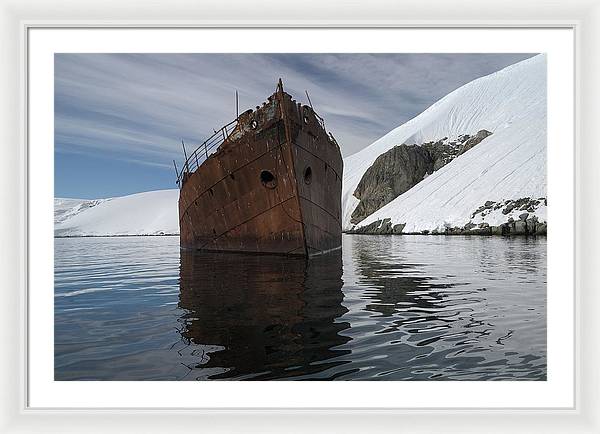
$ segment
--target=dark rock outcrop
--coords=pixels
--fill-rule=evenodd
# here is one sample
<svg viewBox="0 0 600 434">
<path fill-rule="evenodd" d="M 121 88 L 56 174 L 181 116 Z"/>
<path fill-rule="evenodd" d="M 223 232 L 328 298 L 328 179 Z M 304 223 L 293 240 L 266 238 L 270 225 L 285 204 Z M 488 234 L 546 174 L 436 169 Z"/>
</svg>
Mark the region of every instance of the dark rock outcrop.
<svg viewBox="0 0 600 434">
<path fill-rule="evenodd" d="M 531 219 L 507 222 L 497 226 L 491 226 L 487 224 L 474 225 L 473 223 L 469 223 L 463 227 L 448 227 L 442 232 L 435 230 L 431 231 L 427 230 L 423 230 L 418 232 L 403 232 L 405 224 L 392 225 L 390 219 L 378 220 L 368 225 L 355 228 L 345 233 L 358 234 L 381 235 L 397 235 L 401 234 L 408 235 L 502 235 L 506 236 L 513 235 L 547 235 L 547 222 L 539 222 L 535 217 Z"/>
<path fill-rule="evenodd" d="M 484 217 L 491 212 L 497 210 L 502 209 L 502 214 L 507 215 L 516 210 L 519 211 L 527 211 L 519 215 L 519 219 L 527 219 L 529 213 L 533 213 L 542 203 L 546 206 L 547 202 L 546 198 L 540 198 L 536 199 L 528 197 L 513 200 L 511 199 L 499 202 L 487 201 L 472 213 L 471 218 L 475 218 L 478 214 Z M 507 221 L 511 222 L 512 218 L 511 216 Z"/>
<path fill-rule="evenodd" d="M 403 145 L 395 147 L 378 157 L 373 164 L 364 174 L 353 195 L 361 200 L 352 215 L 351 223 L 357 223 L 418 183 L 428 173 L 433 171 L 433 162 L 430 155 L 426 149 L 417 145 Z"/>
<path fill-rule="evenodd" d="M 405 224 L 399 224 L 392 226 L 391 219 L 387 218 L 382 220 L 378 220 L 368 225 L 357 228 L 346 233 L 365 234 L 375 234 L 379 235 L 390 234 L 401 234 Z"/>
<path fill-rule="evenodd" d="M 476 145 L 480 143 L 481 141 L 493 133 L 489 132 L 491 131 L 483 130 L 479 130 L 475 135 L 475 136 L 468 138 L 464 143 L 458 155 L 460 155 L 464 153 L 472 148 Z"/>
<path fill-rule="evenodd" d="M 361 200 L 351 216 L 351 223 L 356 224 L 365 218 L 417 184 L 427 176 L 447 164 L 455 158 L 478 144 L 492 133 L 486 130 L 481 130 L 473 136 L 467 135 L 460 135 L 457 140 L 451 141 L 446 137 L 439 140 L 416 145 L 405 144 L 399 145 L 380 155 L 364 174 L 354 192 L 354 196 Z"/>
<path fill-rule="evenodd" d="M 465 235 L 547 235 L 547 222 L 539 221 L 537 216 L 533 214 L 539 206 L 548 204 L 546 198 L 527 198 L 511 199 L 498 202 L 492 201 L 487 201 L 472 213 L 471 218 L 483 218 L 491 212 L 500 210 L 502 214 L 506 215 L 514 211 L 526 211 L 519 214 L 517 220 L 511 216 L 507 217 L 506 222 L 496 226 L 485 222 L 476 223 L 471 220 L 461 227 L 452 227 L 448 225 L 444 230 L 424 230 L 416 232 L 404 232 L 406 223 L 392 225 L 391 218 L 385 218 L 364 226 L 356 227 L 346 233 L 367 234 L 397 234 Z"/>
</svg>

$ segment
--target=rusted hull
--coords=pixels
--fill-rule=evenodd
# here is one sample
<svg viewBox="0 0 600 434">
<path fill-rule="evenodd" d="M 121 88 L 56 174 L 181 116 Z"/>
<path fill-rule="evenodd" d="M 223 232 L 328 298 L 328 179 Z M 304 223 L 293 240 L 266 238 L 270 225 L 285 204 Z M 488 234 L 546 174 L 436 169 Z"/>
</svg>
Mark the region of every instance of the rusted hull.
<svg viewBox="0 0 600 434">
<path fill-rule="evenodd" d="M 214 154 L 209 156 L 195 171 L 183 175 L 179 203 L 181 246 L 188 249 L 266 253 L 312 256 L 339 249 L 341 245 L 341 201 L 342 159 L 337 143 L 327 135 L 318 118 L 309 107 L 298 104 L 282 91 L 274 94 L 262 108 L 242 114 L 235 129 Z"/>
</svg>

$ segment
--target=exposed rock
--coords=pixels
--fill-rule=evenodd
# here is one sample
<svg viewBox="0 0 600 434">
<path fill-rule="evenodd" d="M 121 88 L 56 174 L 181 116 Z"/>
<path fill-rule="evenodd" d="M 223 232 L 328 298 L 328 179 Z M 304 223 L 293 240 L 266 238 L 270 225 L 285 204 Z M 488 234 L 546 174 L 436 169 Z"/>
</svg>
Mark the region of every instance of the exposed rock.
<svg viewBox="0 0 600 434">
<path fill-rule="evenodd" d="M 502 212 L 504 215 L 508 214 L 513 211 L 513 209 L 517 206 L 512 202 L 511 202 L 506 205 L 506 206 L 502 211 Z"/>
<path fill-rule="evenodd" d="M 481 227 L 471 230 L 471 234 L 474 235 L 491 235 L 492 233 L 492 228 L 488 226 L 486 227 Z"/>
<path fill-rule="evenodd" d="M 393 234 L 400 234 L 402 233 L 404 228 L 407 225 L 405 224 L 397 224 L 393 226 L 392 230 Z"/>
<path fill-rule="evenodd" d="M 378 220 L 366 226 L 356 228 L 346 233 L 382 235 L 400 234 L 407 235 L 482 235 L 488 236 L 495 235 L 547 235 L 547 223 L 538 221 L 537 217 L 533 216 L 525 220 L 519 220 L 515 221 L 511 219 L 505 223 L 493 226 L 484 222 L 476 225 L 471 222 L 467 223 L 464 227 L 453 227 L 445 226 L 443 233 L 436 229 L 432 230 L 423 230 L 415 232 L 403 232 L 406 224 L 401 224 L 391 225 L 391 219 Z"/>
<path fill-rule="evenodd" d="M 470 222 L 468 223 L 464 226 L 464 230 L 468 231 L 476 227 L 477 225 L 473 224 L 475 223 Z"/>
<path fill-rule="evenodd" d="M 426 173 L 433 172 L 433 161 L 425 148 L 415 145 L 402 145 L 395 147 L 378 157 L 370 168 L 365 172 L 354 193 L 360 202 L 352 214 L 351 222 L 356 224 L 421 181 Z"/>
<path fill-rule="evenodd" d="M 466 135 L 459 136 L 457 141 L 448 141 L 447 136 L 440 140 L 424 143 L 420 145 L 412 144 L 401 144 L 380 155 L 363 175 L 353 195 L 360 200 L 351 217 L 351 223 L 356 224 L 414 186 L 435 171 L 446 165 L 455 158 L 475 146 L 492 133 L 486 130 L 480 130 L 474 136 Z"/>
<path fill-rule="evenodd" d="M 485 130 L 481 130 L 476 133 L 476 135 L 472 137 L 465 141 L 458 155 L 460 155 L 464 153 L 478 144 L 484 139 L 490 135 L 493 134 L 489 131 Z"/>
<path fill-rule="evenodd" d="M 491 229 L 491 234 L 494 235 L 503 235 L 503 226 L 501 225 L 499 226 L 492 226 Z"/>
<path fill-rule="evenodd" d="M 396 225 L 392 226 L 391 219 L 387 218 L 383 220 L 378 220 L 368 225 L 360 227 L 356 227 L 346 233 L 363 234 L 374 234 L 381 235 L 397 233 L 402 233 L 402 229 L 404 228 L 405 224 Z"/>
<path fill-rule="evenodd" d="M 406 223 L 393 224 L 390 218 L 384 218 L 365 226 L 355 228 L 348 233 L 375 234 L 403 234 L 460 235 L 547 235 L 547 223 L 539 220 L 538 216 L 532 214 L 546 201 L 545 197 L 534 199 L 527 197 L 523 198 L 506 200 L 498 202 L 492 201 L 487 201 L 472 214 L 472 219 L 477 218 L 476 223 L 472 220 L 459 227 L 452 227 L 449 223 L 445 223 L 443 229 L 437 228 L 412 232 L 405 232 Z M 506 222 L 498 225 L 491 225 L 485 221 L 481 221 L 479 217 L 484 218 L 488 213 L 500 211 L 506 216 L 505 209 L 510 209 L 510 212 L 528 210 L 517 215 L 519 219 L 512 218 L 516 213 L 506 217 Z M 495 220 L 499 214 L 495 214 Z"/>
<path fill-rule="evenodd" d="M 387 234 L 392 233 L 392 228 L 391 219 L 387 218 L 382 221 L 381 226 L 377 229 L 376 233 L 381 234 Z"/>
<path fill-rule="evenodd" d="M 527 234 L 527 226 L 525 222 L 521 220 L 514 222 L 512 228 L 513 229 L 515 234 L 517 234 L 522 235 Z"/>
<path fill-rule="evenodd" d="M 350 233 L 356 233 L 360 234 L 367 233 L 375 233 L 375 232 L 379 227 L 381 223 L 381 219 L 376 221 L 368 225 L 356 228 L 355 228 L 351 231 L 348 232 Z"/>
<path fill-rule="evenodd" d="M 478 216 L 484 217 L 493 211 L 499 210 L 501 209 L 502 214 L 507 215 L 515 211 L 527 211 L 520 214 L 518 219 L 527 220 L 530 214 L 535 212 L 542 203 L 546 204 L 545 198 L 532 199 L 532 198 L 527 197 L 525 198 L 521 198 L 514 200 L 507 200 L 498 202 L 490 201 L 486 201 L 485 204 L 477 208 L 471 215 L 472 220 Z M 509 217 L 508 222 L 512 222 L 512 217 Z"/>
<path fill-rule="evenodd" d="M 536 234 L 541 235 L 546 235 L 547 233 L 547 224 L 545 223 L 536 223 Z"/>
</svg>

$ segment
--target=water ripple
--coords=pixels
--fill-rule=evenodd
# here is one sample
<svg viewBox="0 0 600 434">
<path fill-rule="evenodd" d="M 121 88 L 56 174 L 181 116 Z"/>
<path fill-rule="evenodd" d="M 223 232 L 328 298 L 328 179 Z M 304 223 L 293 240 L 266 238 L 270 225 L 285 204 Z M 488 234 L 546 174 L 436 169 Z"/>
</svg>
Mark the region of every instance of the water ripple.
<svg viewBox="0 0 600 434">
<path fill-rule="evenodd" d="M 544 380 L 546 376 L 546 241 L 542 238 L 378 236 L 344 236 L 343 254 L 308 261 L 284 257 L 180 253 L 177 237 L 84 238 L 55 240 L 55 375 L 57 380 L 191 380 L 230 379 L 253 380 L 277 379 L 328 380 Z"/>
</svg>

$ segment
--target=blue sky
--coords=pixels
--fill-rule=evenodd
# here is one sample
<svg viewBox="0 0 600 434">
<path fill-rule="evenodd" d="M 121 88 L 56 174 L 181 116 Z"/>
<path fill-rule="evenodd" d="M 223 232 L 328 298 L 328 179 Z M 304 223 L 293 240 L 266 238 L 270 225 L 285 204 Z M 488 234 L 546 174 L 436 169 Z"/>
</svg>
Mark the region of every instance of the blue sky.
<svg viewBox="0 0 600 434">
<path fill-rule="evenodd" d="M 212 131 L 235 118 L 235 89 L 239 92 L 240 112 L 258 105 L 273 93 L 278 77 L 283 79 L 285 90 L 298 100 L 305 102 L 305 89 L 309 92 L 313 105 L 337 140 L 344 156 L 351 155 L 424 110 L 443 96 L 466 83 L 529 57 L 534 54 L 55 54 L 55 196 L 88 199 L 118 196 L 156 189 L 176 188 L 172 160 L 182 162 L 181 139 L 191 149 L 211 135 Z"/>
</svg>

